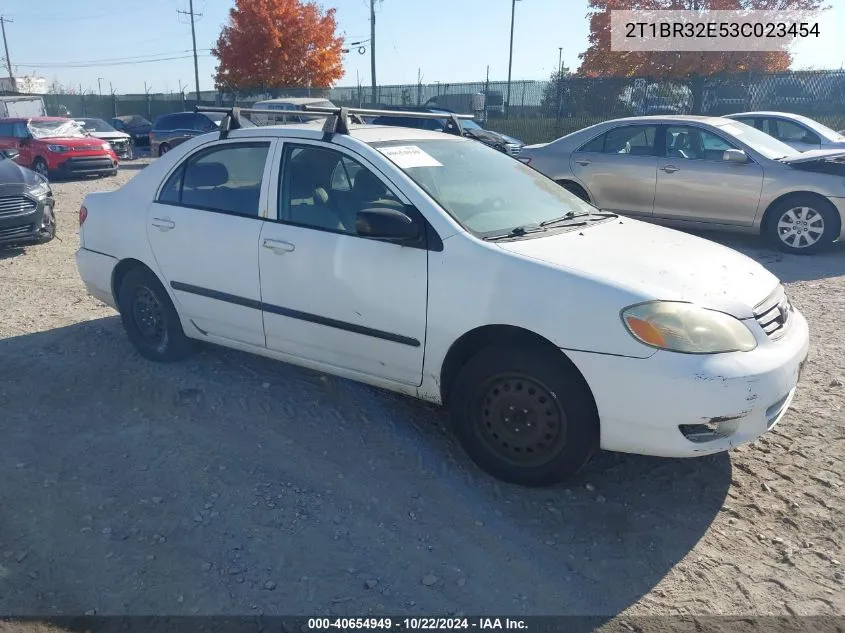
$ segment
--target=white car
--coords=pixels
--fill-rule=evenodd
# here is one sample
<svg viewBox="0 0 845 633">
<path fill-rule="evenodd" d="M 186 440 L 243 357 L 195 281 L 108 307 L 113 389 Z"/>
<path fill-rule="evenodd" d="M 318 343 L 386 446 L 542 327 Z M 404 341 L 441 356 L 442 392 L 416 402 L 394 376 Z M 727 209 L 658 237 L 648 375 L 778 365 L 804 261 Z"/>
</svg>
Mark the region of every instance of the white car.
<svg viewBox="0 0 845 633">
<path fill-rule="evenodd" d="M 746 112 L 728 115 L 725 117 L 743 122 L 764 132 L 801 152 L 822 149 L 845 149 L 845 136 L 842 132 L 838 132 L 808 117 L 789 113 L 760 111 L 762 112 Z"/>
<path fill-rule="evenodd" d="M 81 208 L 77 267 L 89 293 L 119 310 L 128 337 L 142 355 L 155 361 L 173 361 L 187 357 L 196 339 L 297 364 L 448 406 L 461 443 L 478 466 L 504 480 L 525 485 L 550 485 L 576 473 L 596 449 L 685 458 L 723 451 L 761 436 L 781 419 L 792 400 L 808 350 L 808 326 L 776 277 L 747 257 L 707 240 L 599 211 L 519 161 L 471 139 L 417 129 L 346 124 L 339 111 L 321 127 L 308 124 L 237 129 L 236 114 L 226 118 L 220 132 L 192 138 L 154 162 L 117 191 L 88 194 Z"/>
</svg>

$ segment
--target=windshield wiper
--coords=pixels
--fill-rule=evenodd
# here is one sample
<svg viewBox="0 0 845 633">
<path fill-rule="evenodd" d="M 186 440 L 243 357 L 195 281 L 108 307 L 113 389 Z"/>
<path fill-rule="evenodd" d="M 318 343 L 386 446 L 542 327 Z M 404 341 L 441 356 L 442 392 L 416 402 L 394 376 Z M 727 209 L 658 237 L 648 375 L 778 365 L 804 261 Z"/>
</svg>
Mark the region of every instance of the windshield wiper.
<svg viewBox="0 0 845 633">
<path fill-rule="evenodd" d="M 517 226 L 507 233 L 483 238 L 487 241 L 496 241 L 524 236 L 528 234 L 540 232 L 546 232 L 545 228 L 539 225 L 534 224 L 532 225 L 527 225 Z"/>
<path fill-rule="evenodd" d="M 583 226 L 590 219 L 600 219 L 614 217 L 618 217 L 617 214 L 600 211 L 595 211 L 575 213 L 574 211 L 570 211 L 560 217 L 539 223 L 541 227 L 546 227 L 562 225 L 573 226 Z"/>
</svg>

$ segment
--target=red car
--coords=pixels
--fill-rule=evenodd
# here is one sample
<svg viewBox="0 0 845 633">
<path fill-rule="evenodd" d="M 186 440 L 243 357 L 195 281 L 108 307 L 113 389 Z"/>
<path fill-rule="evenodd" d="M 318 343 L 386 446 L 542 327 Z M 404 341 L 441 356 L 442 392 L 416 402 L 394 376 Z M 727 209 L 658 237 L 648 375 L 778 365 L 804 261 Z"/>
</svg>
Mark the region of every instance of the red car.
<svg viewBox="0 0 845 633">
<path fill-rule="evenodd" d="M 0 119 L 0 149 L 17 153 L 16 162 L 35 171 L 46 178 L 59 176 L 113 175 L 117 173 L 118 158 L 108 143 L 89 135 L 74 121 L 68 118 L 48 117 Z"/>
</svg>

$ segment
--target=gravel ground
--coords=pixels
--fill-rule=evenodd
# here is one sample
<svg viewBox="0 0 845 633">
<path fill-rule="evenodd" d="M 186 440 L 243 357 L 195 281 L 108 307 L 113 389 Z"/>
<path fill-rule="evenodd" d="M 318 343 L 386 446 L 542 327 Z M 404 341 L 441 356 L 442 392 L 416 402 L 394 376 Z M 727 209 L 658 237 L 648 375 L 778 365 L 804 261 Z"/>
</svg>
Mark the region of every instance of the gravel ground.
<svg viewBox="0 0 845 633">
<path fill-rule="evenodd" d="M 209 348 L 186 363 L 165 367 L 142 360 L 130 346 L 113 311 L 87 296 L 76 272 L 77 212 L 85 192 L 120 186 L 146 164 L 143 159 L 128 164 L 112 179 L 55 184 L 60 238 L 48 244 L 0 253 L 0 614 L 438 614 L 457 613 L 631 615 L 678 614 L 845 614 L 845 511 L 843 488 L 845 344 L 845 247 L 814 258 L 774 254 L 755 239 L 709 236 L 751 255 L 783 279 L 812 327 L 812 351 L 793 408 L 773 433 L 730 454 L 682 461 L 601 453 L 570 486 L 532 491 L 498 483 L 474 468 L 445 428 L 443 413 L 435 407 L 340 379 L 220 348 Z"/>
</svg>

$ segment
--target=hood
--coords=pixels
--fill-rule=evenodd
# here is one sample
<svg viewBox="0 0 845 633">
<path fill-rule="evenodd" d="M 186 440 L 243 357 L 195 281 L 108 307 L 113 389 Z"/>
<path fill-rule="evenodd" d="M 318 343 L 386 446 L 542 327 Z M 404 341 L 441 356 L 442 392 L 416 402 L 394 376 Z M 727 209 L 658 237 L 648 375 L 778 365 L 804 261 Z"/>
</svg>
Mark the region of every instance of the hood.
<svg viewBox="0 0 845 633">
<path fill-rule="evenodd" d="M 46 145 L 60 145 L 72 148 L 78 150 L 98 150 L 102 148 L 103 141 L 95 137 L 45 137 L 34 140 L 37 142 Z"/>
<path fill-rule="evenodd" d="M 834 148 L 828 149 L 824 149 L 812 150 L 796 154 L 780 159 L 780 162 L 791 165 L 806 163 L 817 161 L 845 162 L 845 143 L 841 149 Z"/>
<path fill-rule="evenodd" d="M 127 140 L 131 138 L 128 134 L 117 131 L 111 132 L 90 132 L 91 136 L 99 139 L 112 141 L 111 140 L 117 141 L 118 140 Z"/>
<path fill-rule="evenodd" d="M 585 228 L 556 234 L 546 237 L 497 243 L 503 249 L 575 272 L 601 283 L 611 285 L 640 297 L 642 301 L 655 300 L 671 300 L 692 302 L 704 307 L 725 312 L 742 319 L 753 318 L 753 308 L 768 297 L 778 286 L 779 280 L 762 266 L 739 252 L 706 240 L 678 231 L 626 218 L 622 218 Z"/>
<path fill-rule="evenodd" d="M 0 159 L 0 195 L 13 195 L 16 193 L 22 192 L 34 186 L 44 180 L 33 171 L 19 165 L 11 159 Z"/>
</svg>

